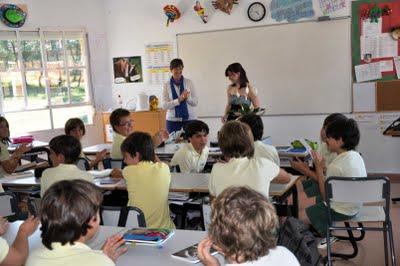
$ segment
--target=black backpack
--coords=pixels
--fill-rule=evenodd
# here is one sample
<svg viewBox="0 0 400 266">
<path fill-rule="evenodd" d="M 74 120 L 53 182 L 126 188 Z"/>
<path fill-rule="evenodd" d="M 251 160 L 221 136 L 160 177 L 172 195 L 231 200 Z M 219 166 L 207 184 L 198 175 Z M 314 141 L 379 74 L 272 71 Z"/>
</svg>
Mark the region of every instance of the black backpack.
<svg viewBox="0 0 400 266">
<path fill-rule="evenodd" d="M 317 246 L 317 240 L 309 229 L 309 227 L 301 221 L 297 219 L 289 216 L 281 227 L 279 231 L 278 241 L 278 245 L 284 246 L 288 249 L 295 255 L 299 262 L 303 266 L 313 266 L 318 265 L 322 262 L 321 257 L 318 251 Z"/>
</svg>

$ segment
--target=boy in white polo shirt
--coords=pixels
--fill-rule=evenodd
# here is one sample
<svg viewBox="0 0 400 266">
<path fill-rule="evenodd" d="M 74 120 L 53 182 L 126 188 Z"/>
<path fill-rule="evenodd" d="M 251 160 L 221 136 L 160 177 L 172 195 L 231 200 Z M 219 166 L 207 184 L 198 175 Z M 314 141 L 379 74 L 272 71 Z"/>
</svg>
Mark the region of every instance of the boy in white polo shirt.
<svg viewBox="0 0 400 266">
<path fill-rule="evenodd" d="M 274 163 L 266 158 L 258 157 L 254 157 L 254 140 L 250 129 L 248 125 L 238 121 L 230 121 L 223 126 L 218 135 L 218 144 L 227 163 L 218 163 L 214 164 L 209 181 L 209 190 L 211 196 L 217 196 L 226 188 L 230 186 L 244 186 L 246 185 L 267 197 L 269 196 L 269 187 L 272 180 L 277 183 L 286 183 L 290 182 L 290 175 L 280 168 Z"/>
<path fill-rule="evenodd" d="M 93 176 L 88 172 L 80 170 L 75 164 L 79 157 L 81 152 L 81 145 L 79 141 L 75 138 L 71 136 L 64 135 L 60 135 L 52 139 L 49 144 L 50 150 L 50 157 L 55 167 L 46 169 L 43 173 L 41 179 L 41 196 L 43 196 L 46 190 L 53 184 L 59 181 L 64 180 L 79 179 L 83 179 L 90 182 L 93 182 Z"/>
<path fill-rule="evenodd" d="M 42 242 L 44 246 L 37 249 L 29 255 L 26 266 L 45 266 L 49 265 L 56 266 L 78 265 L 91 266 L 114 266 L 117 258 L 122 254 L 126 252 L 127 248 L 117 249 L 125 243 L 121 235 L 114 235 L 106 240 L 102 250 L 93 250 L 85 244 L 94 236 L 99 229 L 100 219 L 99 211 L 102 200 L 102 192 L 93 184 L 83 180 L 75 179 L 77 180 L 63 180 L 52 185 L 45 193 L 41 203 L 40 213 L 41 215 L 41 232 Z"/>
<path fill-rule="evenodd" d="M 198 173 L 202 172 L 206 164 L 208 158 L 209 150 L 207 146 L 208 139 L 209 129 L 207 124 L 199 120 L 191 120 L 185 127 L 185 135 L 188 139 L 189 143 L 184 144 L 174 155 L 171 161 L 171 166 L 179 166 L 181 173 Z"/>
<path fill-rule="evenodd" d="M 264 127 L 263 122 L 260 116 L 255 114 L 251 113 L 245 115 L 240 118 L 240 121 L 248 125 L 251 129 L 254 139 L 254 157 L 263 157 L 268 159 L 275 163 L 278 166 L 280 166 L 280 159 L 277 151 L 275 147 L 271 145 L 266 144 L 261 141 L 263 136 Z"/>
<path fill-rule="evenodd" d="M 25 221 L 20 225 L 17 235 L 12 245 L 8 246 L 7 242 L 2 238 L 0 237 L 0 265 L 23 265 L 28 257 L 29 247 L 28 238 L 35 232 L 38 227 L 39 223 L 38 219 L 31 216 Z M 5 234 L 9 226 L 8 221 L 4 218 L 0 216 L 0 236 L 3 235 Z"/>
<path fill-rule="evenodd" d="M 325 199 L 325 181 L 327 177 L 335 176 L 338 177 L 347 177 L 351 178 L 358 177 L 366 177 L 367 174 L 364 162 L 359 153 L 355 151 L 360 139 L 360 133 L 355 119 L 339 119 L 327 126 L 326 133 L 327 138 L 326 141 L 329 151 L 339 154 L 328 166 L 326 172 L 326 178 L 324 172 L 324 161 L 322 156 L 315 151 L 313 155 L 319 186 L 319 190 L 323 199 Z M 328 222 L 328 209 L 324 202 L 320 202 L 307 208 L 306 213 L 311 223 L 319 232 L 322 236 L 325 236 Z M 332 202 L 331 207 L 332 217 L 334 221 L 340 221 L 347 220 L 357 215 L 362 205 L 351 203 L 344 203 Z M 320 247 L 323 248 L 327 245 L 325 237 L 320 243 Z M 329 240 L 333 243 L 337 239 L 333 237 Z"/>
</svg>

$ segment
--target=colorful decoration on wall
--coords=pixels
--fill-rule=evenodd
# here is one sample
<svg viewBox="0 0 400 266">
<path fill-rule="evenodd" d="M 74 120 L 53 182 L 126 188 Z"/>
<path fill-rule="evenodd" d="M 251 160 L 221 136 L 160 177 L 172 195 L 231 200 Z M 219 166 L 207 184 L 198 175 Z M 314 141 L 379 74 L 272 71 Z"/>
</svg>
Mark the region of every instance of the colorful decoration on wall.
<svg viewBox="0 0 400 266">
<path fill-rule="evenodd" d="M 294 22 L 302 18 L 309 18 L 314 16 L 313 4 L 312 0 L 284 0 L 286 1 L 278 0 L 272 0 L 270 5 L 271 15 L 272 18 L 279 22 L 285 20 L 289 22 Z"/>
<path fill-rule="evenodd" d="M 26 5 L 4 4 L 0 4 L 0 18 L 5 25 L 9 27 L 15 28 L 19 28 L 23 26 L 26 20 L 27 14 L 27 7 Z"/>
<path fill-rule="evenodd" d="M 319 0 L 319 4 L 322 11 L 324 15 L 327 15 L 335 11 L 342 9 L 346 7 L 346 0 Z"/>
<path fill-rule="evenodd" d="M 240 0 L 214 0 L 216 1 L 212 1 L 212 5 L 213 5 L 215 9 L 218 9 L 224 12 L 229 15 L 230 15 L 231 12 L 234 4 L 238 4 L 238 1 Z"/>
<path fill-rule="evenodd" d="M 115 84 L 126 83 L 132 83 L 143 82 L 142 67 L 141 57 L 139 56 L 134 56 L 130 57 L 123 57 L 113 58 L 114 74 L 114 82 Z"/>
<path fill-rule="evenodd" d="M 181 15 L 179 10 L 176 6 L 172 5 L 167 5 L 163 8 L 165 15 L 168 17 L 166 26 L 168 27 L 170 22 L 174 22 L 175 20 L 179 19 Z"/>
<path fill-rule="evenodd" d="M 207 19 L 208 17 L 209 16 L 205 15 L 205 8 L 201 6 L 201 5 L 200 1 L 196 1 L 196 3 L 194 7 L 193 7 L 197 14 L 202 20 L 205 23 L 207 23 Z"/>
</svg>

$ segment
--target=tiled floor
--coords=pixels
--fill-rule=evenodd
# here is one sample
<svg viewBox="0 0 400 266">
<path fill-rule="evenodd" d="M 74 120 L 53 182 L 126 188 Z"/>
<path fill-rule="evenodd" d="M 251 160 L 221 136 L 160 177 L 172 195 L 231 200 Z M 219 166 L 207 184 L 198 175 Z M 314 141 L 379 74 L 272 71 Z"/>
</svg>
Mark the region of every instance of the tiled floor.
<svg viewBox="0 0 400 266">
<path fill-rule="evenodd" d="M 351 260 L 346 261 L 338 259 L 337 258 L 333 265 L 351 265 L 374 266 L 379 266 L 384 265 L 384 258 L 383 237 L 381 232 L 368 231 L 364 240 L 360 242 L 358 242 L 359 252 L 357 257 Z M 391 215 L 393 226 L 395 249 L 397 261 L 397 264 L 400 265 L 400 201 L 399 203 L 391 205 Z M 305 208 L 314 203 L 313 199 L 307 198 L 302 189 L 301 183 L 298 183 L 300 210 L 300 219 L 308 222 L 305 213 Z M 337 252 L 350 253 L 352 250 L 350 243 L 347 241 L 338 241 L 333 246 L 333 250 Z M 394 197 L 400 197 L 400 183 L 391 183 L 391 195 Z M 325 255 L 327 252 L 320 252 Z"/>
</svg>

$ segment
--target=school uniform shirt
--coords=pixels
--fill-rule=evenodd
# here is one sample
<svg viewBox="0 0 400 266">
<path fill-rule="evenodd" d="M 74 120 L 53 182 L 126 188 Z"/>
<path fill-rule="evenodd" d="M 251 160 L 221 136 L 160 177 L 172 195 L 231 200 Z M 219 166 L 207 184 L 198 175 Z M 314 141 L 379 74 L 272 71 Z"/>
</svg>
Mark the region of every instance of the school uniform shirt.
<svg viewBox="0 0 400 266">
<path fill-rule="evenodd" d="M 277 246 L 273 249 L 270 249 L 268 255 L 261 257 L 254 261 L 250 261 L 242 263 L 236 264 L 230 264 L 228 263 L 224 265 L 229 266 L 235 266 L 239 265 L 248 266 L 246 265 L 259 266 L 257 265 L 264 266 L 266 265 L 271 266 L 300 266 L 300 265 L 297 259 L 293 254 L 293 253 L 283 246 Z"/>
<path fill-rule="evenodd" d="M 41 179 L 41 198 L 47 189 L 53 184 L 59 181 L 64 180 L 82 179 L 90 182 L 94 182 L 93 176 L 88 172 L 80 170 L 76 165 L 72 164 L 61 164 L 56 167 L 46 169 L 43 173 Z"/>
<path fill-rule="evenodd" d="M 332 176 L 343 177 L 367 177 L 367 174 L 364 162 L 362 158 L 358 152 L 352 150 L 341 153 L 337 156 L 328 167 L 326 175 L 327 178 Z M 349 216 L 353 216 L 357 214 L 361 208 L 362 204 L 332 202 L 331 206 L 336 212 L 344 214 Z"/>
<path fill-rule="evenodd" d="M 321 142 L 318 148 L 318 152 L 325 160 L 325 166 L 328 167 L 333 160 L 337 157 L 337 154 L 329 151 L 328 147 L 326 143 L 327 142 Z"/>
<path fill-rule="evenodd" d="M 266 158 L 254 157 L 250 159 L 246 157 L 241 158 L 233 158 L 227 163 L 218 163 L 214 164 L 209 181 L 209 190 L 211 195 L 217 196 L 225 189 L 231 186 L 247 186 L 255 190 L 268 197 L 269 193 L 269 188 L 271 180 L 275 178 L 279 174 L 280 168 L 274 163 Z"/>
<path fill-rule="evenodd" d="M 206 145 L 203 149 L 200 155 L 197 151 L 196 151 L 191 143 L 187 143 L 182 146 L 174 155 L 171 161 L 171 166 L 179 165 L 179 167 L 182 173 L 198 173 L 202 172 L 206 164 L 208 157 L 209 153 L 209 149 Z"/>
<path fill-rule="evenodd" d="M 127 205 L 140 208 L 143 212 L 145 217 L 147 227 L 152 228 L 175 228 L 170 216 L 168 201 L 168 196 L 171 179 L 171 176 L 169 168 L 165 163 L 157 162 L 149 162 L 141 162 L 136 165 L 130 165 L 125 167 L 122 172 L 127 186 L 129 200 Z"/>
<path fill-rule="evenodd" d="M 113 134 L 113 141 L 111 149 L 110 156 L 113 159 L 123 159 L 123 156 L 121 150 L 121 145 L 123 141 L 124 141 L 126 137 L 122 135 L 121 135 L 114 131 Z"/>
<path fill-rule="evenodd" d="M 280 159 L 277 151 L 275 147 L 271 145 L 265 144 L 261 141 L 255 141 L 254 144 L 254 157 L 262 157 L 268 159 L 273 162 L 278 166 L 280 166 Z"/>
<path fill-rule="evenodd" d="M 102 266 L 113 266 L 116 264 L 100 250 L 93 250 L 85 244 L 80 242 L 76 242 L 73 244 L 67 243 L 64 245 L 58 242 L 52 244 L 52 251 L 43 246 L 41 248 L 37 249 L 29 254 L 27 261 L 25 265 L 28 266 L 63 266 L 67 265 Z"/>
<path fill-rule="evenodd" d="M 170 80 L 164 84 L 163 91 L 163 109 L 167 110 L 166 116 L 166 120 L 171 121 L 176 121 L 178 122 L 183 120 L 177 116 L 176 118 L 175 111 L 175 107 L 180 104 L 178 99 L 173 99 L 170 82 Z M 189 115 L 188 120 L 192 120 L 196 119 L 195 109 L 194 107 L 198 105 L 198 100 L 196 91 L 192 81 L 184 77 L 184 86 L 185 90 L 189 90 L 190 93 L 186 101 Z M 179 98 L 180 92 L 180 88 L 174 84 L 174 88 Z"/>
<path fill-rule="evenodd" d="M 7 160 L 11 157 L 10 156 L 8 149 L 8 144 L 7 144 L 2 141 L 0 141 L 0 162 L 5 161 L 3 160 Z M 6 173 L 2 166 L 0 166 L 0 175 L 3 176 L 6 174 Z"/>
<path fill-rule="evenodd" d="M 1 237 L 0 238 L 0 264 L 4 261 L 7 256 L 9 251 L 9 247 L 6 241 L 6 240 Z"/>
</svg>

